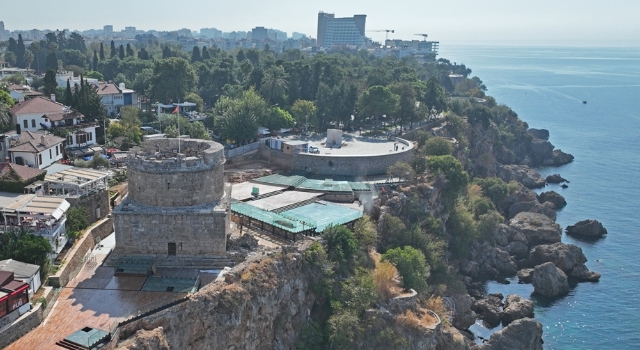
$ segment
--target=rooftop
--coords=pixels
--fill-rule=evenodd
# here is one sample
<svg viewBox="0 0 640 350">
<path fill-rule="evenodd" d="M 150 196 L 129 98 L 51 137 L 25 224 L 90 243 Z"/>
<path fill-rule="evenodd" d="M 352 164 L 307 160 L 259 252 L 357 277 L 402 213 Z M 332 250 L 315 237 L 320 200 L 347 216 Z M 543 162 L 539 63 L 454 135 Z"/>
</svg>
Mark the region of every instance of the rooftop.
<svg viewBox="0 0 640 350">
<path fill-rule="evenodd" d="M 40 132 L 23 131 L 16 140 L 10 140 L 10 146 L 9 151 L 16 152 L 23 152 L 36 153 L 44 151 L 65 141 L 65 139 L 51 134 L 40 133 Z"/>
<path fill-rule="evenodd" d="M 24 263 L 16 260 L 10 259 L 5 260 L 0 260 L 0 271 L 9 271 L 14 273 L 14 278 L 20 280 L 27 280 L 36 273 L 40 270 L 40 266 L 32 264 Z"/>
<path fill-rule="evenodd" d="M 34 114 L 61 113 L 66 106 L 60 103 L 52 101 L 50 99 L 43 97 L 36 97 L 24 101 L 14 105 L 11 109 L 11 113 L 15 115 Z"/>
<path fill-rule="evenodd" d="M 20 165 L 12 163 L 0 162 L 0 178 L 9 177 L 12 171 L 21 178 L 18 180 L 25 182 L 46 172 L 44 170 Z"/>
</svg>

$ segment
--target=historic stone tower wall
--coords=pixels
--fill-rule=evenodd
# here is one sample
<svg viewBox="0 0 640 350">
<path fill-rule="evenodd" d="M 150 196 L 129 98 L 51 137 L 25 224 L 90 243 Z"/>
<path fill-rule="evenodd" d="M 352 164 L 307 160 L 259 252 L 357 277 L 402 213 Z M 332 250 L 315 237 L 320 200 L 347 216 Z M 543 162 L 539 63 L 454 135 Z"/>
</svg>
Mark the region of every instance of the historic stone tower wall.
<svg viewBox="0 0 640 350">
<path fill-rule="evenodd" d="M 226 251 L 226 224 L 227 208 L 223 205 L 224 187 L 224 155 L 222 145 L 214 142 L 199 140 L 181 140 L 179 145 L 177 139 L 161 139 L 144 142 L 139 151 L 131 151 L 127 159 L 129 188 L 129 195 L 113 212 L 116 237 L 116 251 L 120 254 L 188 257 L 203 258 L 224 255 Z"/>
</svg>

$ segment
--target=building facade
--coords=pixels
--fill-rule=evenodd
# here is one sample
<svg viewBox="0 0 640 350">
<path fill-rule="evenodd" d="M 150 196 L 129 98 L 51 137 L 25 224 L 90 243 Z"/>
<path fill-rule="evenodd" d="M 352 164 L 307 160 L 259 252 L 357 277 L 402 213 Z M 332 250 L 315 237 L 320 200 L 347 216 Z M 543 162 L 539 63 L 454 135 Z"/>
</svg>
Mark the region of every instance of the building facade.
<svg viewBox="0 0 640 350">
<path fill-rule="evenodd" d="M 106 110 L 108 116 L 116 116 L 120 113 L 120 109 L 125 106 L 137 106 L 137 95 L 135 91 L 130 89 L 126 89 L 124 82 L 118 85 L 111 83 L 100 83 L 96 85 L 98 94 L 101 98 Z"/>
<path fill-rule="evenodd" d="M 347 45 L 364 46 L 366 42 L 365 37 L 366 15 L 354 15 L 353 17 L 337 18 L 332 14 L 321 12 L 318 15 L 317 46 L 322 47 L 329 48 L 335 45 Z"/>
</svg>

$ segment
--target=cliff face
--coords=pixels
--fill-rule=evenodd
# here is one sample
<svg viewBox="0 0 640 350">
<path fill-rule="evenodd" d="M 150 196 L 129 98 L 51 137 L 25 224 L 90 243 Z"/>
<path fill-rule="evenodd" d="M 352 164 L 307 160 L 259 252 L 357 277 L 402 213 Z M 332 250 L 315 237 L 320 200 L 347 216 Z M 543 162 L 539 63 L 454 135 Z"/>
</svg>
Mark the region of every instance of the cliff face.
<svg viewBox="0 0 640 350">
<path fill-rule="evenodd" d="M 194 295 L 188 301 L 125 326 L 121 330 L 121 339 L 117 349 L 148 349 L 155 348 L 149 344 L 167 344 L 159 348 L 178 349 L 289 349 L 293 348 L 302 327 L 306 322 L 315 298 L 308 290 L 309 285 L 303 272 L 304 268 L 300 251 L 282 252 L 278 251 L 260 254 L 233 268 L 231 272 L 225 276 L 225 280 L 210 284 Z M 128 339 L 122 339 L 124 335 L 135 334 Z"/>
</svg>

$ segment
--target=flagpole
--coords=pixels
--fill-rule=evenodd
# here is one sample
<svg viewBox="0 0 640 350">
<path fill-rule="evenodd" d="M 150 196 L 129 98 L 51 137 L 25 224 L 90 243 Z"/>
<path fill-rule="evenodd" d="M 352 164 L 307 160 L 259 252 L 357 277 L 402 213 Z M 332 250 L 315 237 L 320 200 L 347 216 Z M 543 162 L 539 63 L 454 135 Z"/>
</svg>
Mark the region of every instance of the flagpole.
<svg viewBox="0 0 640 350">
<path fill-rule="evenodd" d="M 178 152 L 180 155 L 181 151 L 181 141 L 180 124 L 180 116 L 179 112 L 180 102 L 178 99 L 178 106 L 177 104 L 178 114 L 177 112 L 178 120 L 178 140 L 179 138 L 178 145 L 179 147 Z"/>
</svg>

